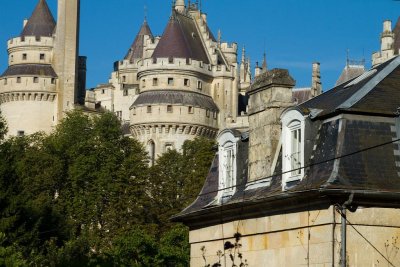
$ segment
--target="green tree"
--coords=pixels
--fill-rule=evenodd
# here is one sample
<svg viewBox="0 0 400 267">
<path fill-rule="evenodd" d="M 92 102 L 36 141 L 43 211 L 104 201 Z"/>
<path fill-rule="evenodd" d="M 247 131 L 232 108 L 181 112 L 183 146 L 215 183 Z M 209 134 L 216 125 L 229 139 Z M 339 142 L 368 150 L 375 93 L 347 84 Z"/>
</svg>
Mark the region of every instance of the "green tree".
<svg viewBox="0 0 400 267">
<path fill-rule="evenodd" d="M 4 137 L 7 132 L 7 125 L 5 120 L 4 117 L 3 118 L 0 110 L 0 143 L 4 138 Z"/>
</svg>

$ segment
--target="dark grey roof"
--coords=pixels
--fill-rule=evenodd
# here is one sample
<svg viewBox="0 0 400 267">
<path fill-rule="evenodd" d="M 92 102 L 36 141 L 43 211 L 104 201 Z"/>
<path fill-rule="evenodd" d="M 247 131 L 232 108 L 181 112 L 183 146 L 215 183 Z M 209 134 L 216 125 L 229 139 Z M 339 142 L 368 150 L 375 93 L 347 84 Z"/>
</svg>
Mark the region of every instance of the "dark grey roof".
<svg viewBox="0 0 400 267">
<path fill-rule="evenodd" d="M 270 185 L 261 186 L 245 190 L 245 183 L 238 183 L 235 194 L 222 205 L 218 204 L 215 197 L 218 190 L 218 168 L 211 169 L 201 194 L 210 193 L 211 198 L 203 194 L 189 207 L 172 219 L 183 222 L 193 229 L 240 219 L 253 218 L 296 211 L 326 208 L 337 203 L 342 203 L 348 199 L 350 194 L 354 194 L 353 203 L 360 206 L 373 207 L 400 207 L 400 142 L 395 140 L 400 139 L 400 118 L 396 111 L 400 104 L 400 56 L 377 67 L 362 79 L 355 79 L 335 88 L 296 107 L 300 111 L 306 113 L 313 109 L 319 109 L 324 116 L 331 116 L 335 113 L 346 113 L 329 121 L 307 118 L 307 140 L 304 147 L 305 159 L 304 178 L 300 181 L 291 183 L 286 190 L 282 190 L 282 153 L 280 151 L 273 176 L 264 178 L 272 179 Z"/>
<path fill-rule="evenodd" d="M 163 91 L 149 91 L 141 93 L 135 101 L 132 106 L 151 105 L 163 104 L 180 105 L 199 107 L 210 110 L 215 111 L 219 111 L 218 107 L 210 96 L 205 95 L 192 92 L 184 91 Z"/>
<path fill-rule="evenodd" d="M 22 64 L 18 65 L 13 65 L 9 66 L 5 72 L 1 75 L 1 77 L 14 76 L 36 76 L 57 77 L 57 75 L 51 65 L 41 64 Z"/>
<path fill-rule="evenodd" d="M 149 26 L 146 20 L 145 20 L 142 25 L 131 46 L 126 56 L 125 55 L 125 59 L 130 61 L 131 62 L 132 62 L 136 59 L 141 59 L 143 58 L 144 40 L 144 36 L 150 36 L 150 38 L 153 38 L 153 35 Z"/>
<path fill-rule="evenodd" d="M 365 69 L 363 65 L 346 65 L 341 74 L 338 80 L 336 81 L 335 86 L 337 86 L 355 78 L 359 76 L 365 72 Z"/>
<path fill-rule="evenodd" d="M 35 36 L 39 37 L 42 36 L 47 37 L 51 37 L 55 29 L 56 23 L 52 14 L 45 0 L 40 0 L 34 11 L 31 16 L 20 35 L 21 37 L 30 36 Z"/>
<path fill-rule="evenodd" d="M 209 60 L 201 39 L 200 34 L 198 31 L 193 18 L 188 15 L 177 12 L 174 10 L 167 26 L 159 42 L 152 55 L 153 58 L 188 58 L 201 61 L 208 64 Z"/>
<path fill-rule="evenodd" d="M 393 116 L 397 113 L 397 109 L 400 105 L 399 101 L 400 97 L 400 55 L 372 69 L 361 76 L 340 85 L 296 107 L 298 109 L 305 114 L 309 113 L 313 110 L 318 110 L 318 115 L 314 118 L 320 118 L 333 115 L 342 112 L 365 113 L 370 113 Z"/>
<path fill-rule="evenodd" d="M 304 102 L 312 98 L 311 92 L 311 88 L 303 88 L 299 89 L 294 89 L 292 92 L 292 101 L 297 104 L 303 103 Z"/>
</svg>

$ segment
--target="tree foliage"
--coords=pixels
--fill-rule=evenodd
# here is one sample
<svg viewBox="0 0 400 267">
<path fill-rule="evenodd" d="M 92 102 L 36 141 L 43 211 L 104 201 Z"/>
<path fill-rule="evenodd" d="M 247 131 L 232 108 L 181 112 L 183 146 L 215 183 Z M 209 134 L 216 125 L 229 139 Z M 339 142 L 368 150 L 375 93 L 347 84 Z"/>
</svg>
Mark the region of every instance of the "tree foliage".
<svg viewBox="0 0 400 267">
<path fill-rule="evenodd" d="M 206 139 L 198 139 L 186 142 L 181 152 L 169 151 L 160 157 L 154 166 L 149 168 L 147 155 L 143 147 L 138 141 L 124 136 L 118 119 L 111 112 L 95 117 L 89 117 L 81 112 L 75 111 L 68 114 L 50 135 L 40 133 L 29 136 L 10 138 L 2 141 L 7 129 L 5 122 L 0 118 L 0 266 L 187 266 L 189 259 L 188 230 L 184 226 L 172 224 L 169 219 L 193 201 L 202 186 L 214 153 L 212 149 L 213 142 Z"/>
</svg>

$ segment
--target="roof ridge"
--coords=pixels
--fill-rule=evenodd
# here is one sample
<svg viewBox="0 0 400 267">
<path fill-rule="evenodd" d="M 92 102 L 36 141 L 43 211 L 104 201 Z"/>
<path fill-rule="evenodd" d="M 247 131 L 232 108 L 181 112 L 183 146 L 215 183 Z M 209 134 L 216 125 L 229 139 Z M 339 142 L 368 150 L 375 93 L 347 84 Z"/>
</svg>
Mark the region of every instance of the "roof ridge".
<svg viewBox="0 0 400 267">
<path fill-rule="evenodd" d="M 336 108 L 337 109 L 346 109 L 351 107 L 357 103 L 363 98 L 371 91 L 374 89 L 377 84 L 378 84 L 391 73 L 400 65 L 400 56 L 397 56 L 386 66 L 380 71 L 376 73 L 374 77 L 358 90 L 345 101 Z M 374 69 L 368 70 L 371 71 L 377 68 L 372 68 Z"/>
</svg>

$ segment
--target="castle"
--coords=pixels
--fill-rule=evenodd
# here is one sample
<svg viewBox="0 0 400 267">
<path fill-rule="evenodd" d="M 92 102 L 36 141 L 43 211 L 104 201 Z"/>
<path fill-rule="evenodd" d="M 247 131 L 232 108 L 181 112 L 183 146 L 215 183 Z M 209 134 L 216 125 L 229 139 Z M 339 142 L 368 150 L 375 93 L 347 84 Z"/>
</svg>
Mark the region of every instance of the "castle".
<svg viewBox="0 0 400 267">
<path fill-rule="evenodd" d="M 0 78 L 0 107 L 9 127 L 9 135 L 22 135 L 42 131 L 49 133 L 64 115 L 66 111 L 79 108 L 87 112 L 98 112 L 109 111 L 115 113 L 123 123 L 125 133 L 139 140 L 146 146 L 152 161 L 169 149 L 180 149 L 185 140 L 191 140 L 198 136 L 215 138 L 220 130 L 227 128 L 248 129 L 247 103 L 248 99 L 247 91 L 253 79 L 249 60 L 243 47 L 240 63 L 238 61 L 238 44 L 222 42 L 220 32 L 216 39 L 207 24 L 207 15 L 200 10 L 198 4 L 177 0 L 173 5 L 172 13 L 161 37 L 154 37 L 146 18 L 123 59 L 114 63 L 114 70 L 111 74 L 108 83 L 99 85 L 93 89 L 85 90 L 86 70 L 86 57 L 79 57 L 79 0 L 68 1 L 58 0 L 58 15 L 56 24 L 45 0 L 40 0 L 29 20 L 26 21 L 21 35 L 8 41 L 9 67 Z M 293 103 L 300 103 L 322 92 L 319 64 L 315 63 L 313 67 L 312 87 L 293 90 Z M 267 71 L 267 64 L 264 52 L 263 64 L 255 68 L 255 77 Z"/>
</svg>

